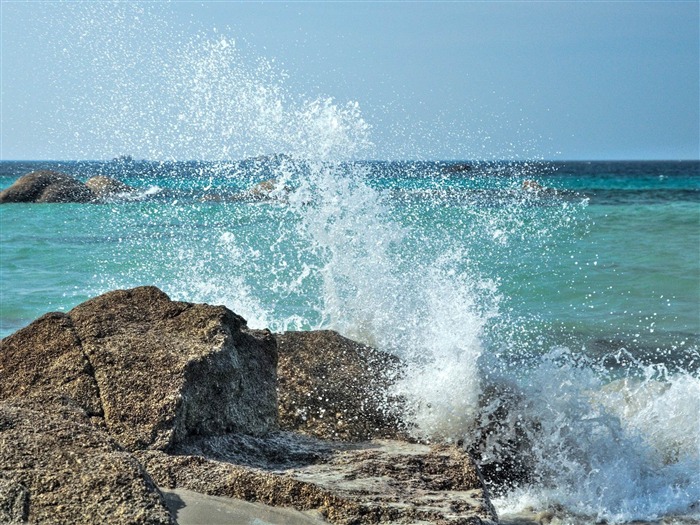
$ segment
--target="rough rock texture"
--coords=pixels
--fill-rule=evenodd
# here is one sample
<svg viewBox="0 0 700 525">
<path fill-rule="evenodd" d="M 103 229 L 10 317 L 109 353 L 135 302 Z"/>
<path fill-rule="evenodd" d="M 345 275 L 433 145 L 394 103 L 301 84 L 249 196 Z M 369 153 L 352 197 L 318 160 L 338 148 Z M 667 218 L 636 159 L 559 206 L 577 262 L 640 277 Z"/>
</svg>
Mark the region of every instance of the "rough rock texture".
<svg viewBox="0 0 700 525">
<path fill-rule="evenodd" d="M 394 438 L 401 435 L 402 425 L 396 414 L 400 401 L 387 396 L 387 390 L 400 372 L 400 361 L 393 356 L 345 338 L 333 331 L 314 331 L 310 332 L 288 332 L 276 335 L 279 356 L 278 379 L 279 415 L 281 428 L 288 430 L 298 430 L 321 438 L 354 441 L 376 438 Z"/>
<path fill-rule="evenodd" d="M 275 380 L 277 354 L 274 340 L 268 332 L 247 332 L 243 319 L 224 307 L 171 301 L 166 294 L 151 286 L 107 293 L 81 304 L 66 314 L 56 313 L 48 314 L 2 341 L 0 356 L 0 400 L 28 396 L 46 399 L 70 398 L 105 427 L 120 444 L 130 450 L 148 447 L 166 449 L 193 434 L 213 434 L 229 432 L 263 433 L 277 428 Z"/>
<path fill-rule="evenodd" d="M 29 490 L 19 482 L 7 479 L 0 478 L 0 523 L 13 524 L 24 523 L 28 521 L 29 517 Z M 2 441 L 0 441 L 0 446 L 2 445 Z"/>
<path fill-rule="evenodd" d="M 17 399 L 30 397 L 39 398 L 45 401 L 56 401 L 64 397 L 72 399 L 90 415 L 102 417 L 104 414 L 98 386 L 94 376 L 94 371 L 82 347 L 81 342 L 70 317 L 62 313 L 50 313 L 43 316 L 25 328 L 2 340 L 0 355 L 0 400 Z"/>
<path fill-rule="evenodd" d="M 0 523 L 103 524 L 174 524 L 173 520 L 159 490 L 137 460 L 128 453 L 121 451 L 114 441 L 90 424 L 88 419 L 80 409 L 61 404 L 47 405 L 26 400 L 14 403 L 0 402 Z"/>
<path fill-rule="evenodd" d="M 267 331 L 249 331 L 242 318 L 224 307 L 172 301 L 154 286 L 110 292 L 86 302 L 67 313 L 50 313 L 0 342 L 0 523 L 171 523 L 173 519 L 154 485 L 313 511 L 334 524 L 398 523 L 489 524 L 498 521 L 472 456 L 455 446 L 434 447 L 398 441 L 363 441 L 378 436 L 401 436 L 401 424 L 395 413 L 384 408 L 398 404 L 385 393 L 401 369 L 397 359 L 329 332 L 286 333 L 274 337 Z M 278 429 L 277 388 L 279 385 L 280 418 L 286 430 Z M 280 382 L 277 386 L 278 344 Z"/>
<path fill-rule="evenodd" d="M 105 176 L 100 175 L 89 178 L 84 184 L 100 199 L 107 199 L 114 198 L 121 195 L 127 195 L 136 192 L 134 188 L 115 179 Z"/>
<path fill-rule="evenodd" d="M 23 202 L 49 203 L 68 202 L 75 202 L 82 203 L 94 201 L 96 196 L 86 185 L 71 176 L 53 171 L 42 170 L 29 173 L 19 178 L 9 187 L 0 192 L 0 203 Z"/>
<path fill-rule="evenodd" d="M 314 462 L 299 462 L 299 458 L 285 465 L 275 461 L 262 468 L 251 468 L 197 455 L 170 456 L 157 451 L 141 451 L 136 454 L 157 483 L 164 488 L 183 488 L 210 495 L 231 497 L 278 506 L 292 507 L 298 510 L 316 510 L 330 523 L 347 524 L 400 523 L 481 524 L 497 523 L 497 518 L 471 456 L 456 447 L 431 447 L 394 441 L 372 441 L 359 444 L 336 443 L 320 443 L 325 457 Z M 310 443 L 300 443 L 301 448 L 310 447 Z M 294 449 L 293 438 L 286 445 Z M 258 445 L 265 448 L 265 439 Z"/>
</svg>

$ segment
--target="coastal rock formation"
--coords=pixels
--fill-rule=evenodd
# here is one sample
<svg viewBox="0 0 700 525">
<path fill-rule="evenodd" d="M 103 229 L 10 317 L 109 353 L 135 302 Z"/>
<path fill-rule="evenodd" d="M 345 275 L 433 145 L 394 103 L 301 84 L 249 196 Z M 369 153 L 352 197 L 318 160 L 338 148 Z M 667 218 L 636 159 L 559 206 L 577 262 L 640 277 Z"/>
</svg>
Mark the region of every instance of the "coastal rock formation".
<svg viewBox="0 0 700 525">
<path fill-rule="evenodd" d="M 98 199 L 105 200 L 113 199 L 122 196 L 127 196 L 134 193 L 136 190 L 132 187 L 117 180 L 103 175 L 100 175 L 89 178 L 84 184 L 95 194 Z"/>
<path fill-rule="evenodd" d="M 257 468 L 251 468 L 204 456 L 181 454 L 173 456 L 156 451 L 145 451 L 136 453 L 155 481 L 163 488 L 183 488 L 210 495 L 231 497 L 276 506 L 290 507 L 303 511 L 314 510 L 329 522 L 338 524 L 415 523 L 433 523 L 461 525 L 497 524 L 497 517 L 476 467 L 470 456 L 455 446 L 428 446 L 396 441 L 371 441 L 357 444 L 319 442 L 318 447 L 325 452 L 323 458 L 308 462 L 292 461 L 285 465 L 275 461 Z M 309 442 L 301 447 L 314 447 Z"/>
<path fill-rule="evenodd" d="M 268 332 L 247 332 L 243 319 L 224 307 L 171 301 L 163 292 L 152 286 L 111 292 L 79 305 L 67 314 L 56 313 L 48 314 L 4 340 L 0 354 L 0 399 L 34 396 L 46 399 L 70 398 L 106 428 L 119 444 L 128 449 L 151 448 L 166 449 L 192 434 L 216 434 L 238 431 L 260 435 L 277 427 L 275 380 L 276 352 L 275 341 Z"/>
<path fill-rule="evenodd" d="M 54 171 L 42 170 L 29 173 L 19 178 L 9 187 L 0 192 L 0 203 L 26 202 L 47 203 L 62 203 L 71 202 L 84 203 L 94 201 L 96 196 L 87 186 L 71 176 Z"/>
<path fill-rule="evenodd" d="M 396 357 L 350 340 L 333 331 L 312 331 L 308 332 L 288 332 L 276 335 L 279 356 L 278 373 L 279 418 L 282 429 L 301 431 L 320 438 L 336 440 L 357 441 L 378 438 L 395 438 L 401 435 L 402 425 L 397 413 L 400 400 L 387 396 L 388 388 L 400 373 L 400 362 Z"/>
<path fill-rule="evenodd" d="M 401 372 L 399 360 L 329 331 L 278 334 L 247 329 L 245 320 L 224 307 L 173 301 L 155 287 L 113 291 L 82 303 L 67 313 L 48 313 L 0 343 L 0 521 L 11 523 L 174 523 L 158 488 L 181 489 L 308 511 L 328 522 L 342 524 L 398 523 L 493 524 L 498 521 L 473 458 L 457 445 L 429 446 L 399 440 L 403 428 L 386 390 Z M 280 381 L 277 385 L 278 348 Z"/>
<path fill-rule="evenodd" d="M 0 402 L 0 523 L 105 524 L 141 524 L 164 525 L 175 524 L 159 490 L 138 461 L 130 454 L 122 451 L 108 435 L 94 427 L 80 409 L 59 403 L 48 405 L 34 401 Z"/>
</svg>

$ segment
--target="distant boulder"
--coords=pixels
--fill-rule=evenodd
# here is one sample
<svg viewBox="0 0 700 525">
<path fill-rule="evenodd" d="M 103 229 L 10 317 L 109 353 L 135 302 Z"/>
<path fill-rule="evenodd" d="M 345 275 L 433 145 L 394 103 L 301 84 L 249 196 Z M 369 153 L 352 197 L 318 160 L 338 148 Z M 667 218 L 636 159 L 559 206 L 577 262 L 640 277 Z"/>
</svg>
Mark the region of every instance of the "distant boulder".
<svg viewBox="0 0 700 525">
<path fill-rule="evenodd" d="M 115 179 L 102 175 L 98 175 L 87 180 L 85 184 L 99 199 L 111 199 L 122 196 L 128 196 L 136 191 L 136 189 Z"/>
<path fill-rule="evenodd" d="M 526 191 L 535 192 L 539 192 L 543 190 L 544 189 L 542 185 L 536 181 L 534 180 L 527 179 L 522 182 L 522 189 Z"/>
<path fill-rule="evenodd" d="M 473 168 L 472 165 L 465 163 L 455 163 L 446 165 L 443 169 L 445 173 L 463 173 L 472 171 Z"/>
<path fill-rule="evenodd" d="M 58 313 L 47 314 L 25 328 L 4 339 L 0 353 L 0 401 L 29 397 L 52 402 L 68 398 L 88 413 L 96 424 L 104 428 L 127 450 L 149 448 L 166 450 L 193 435 L 213 435 L 229 432 L 260 434 L 278 428 L 275 384 L 277 357 L 275 341 L 269 332 L 247 331 L 245 320 L 224 307 L 171 301 L 166 294 L 153 286 L 107 293 L 79 305 L 66 314 Z"/>
<path fill-rule="evenodd" d="M 73 177 L 62 173 L 46 170 L 40 170 L 25 175 L 16 180 L 12 185 L 0 192 L 0 203 L 25 203 L 29 202 L 40 203 L 64 203 L 71 202 L 84 203 L 93 201 L 96 197 L 95 193 L 84 184 Z"/>
<path fill-rule="evenodd" d="M 245 192 L 245 197 L 254 200 L 272 200 L 279 199 L 282 192 L 286 194 L 291 191 L 289 187 L 285 186 L 281 186 L 279 181 L 275 179 L 268 179 L 257 184 Z"/>
</svg>

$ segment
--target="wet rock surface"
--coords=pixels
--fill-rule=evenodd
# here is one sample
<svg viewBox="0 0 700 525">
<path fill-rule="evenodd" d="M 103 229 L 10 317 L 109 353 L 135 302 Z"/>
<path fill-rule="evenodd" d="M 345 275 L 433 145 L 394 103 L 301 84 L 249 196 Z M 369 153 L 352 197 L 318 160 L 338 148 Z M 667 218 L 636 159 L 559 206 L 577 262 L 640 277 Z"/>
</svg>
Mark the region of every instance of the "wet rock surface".
<svg viewBox="0 0 700 525">
<path fill-rule="evenodd" d="M 202 455 L 169 455 L 156 451 L 145 451 L 136 453 L 156 482 L 162 487 L 171 489 L 182 488 L 206 494 L 247 500 L 274 506 L 290 507 L 301 511 L 316 510 L 327 522 L 344 524 L 403 523 L 485 524 L 496 523 L 497 519 L 476 466 L 468 454 L 454 446 L 429 446 L 397 441 L 377 440 L 362 443 L 320 442 L 321 458 L 307 462 L 291 461 L 287 466 L 277 462 L 252 468 Z M 301 446 L 308 447 L 309 443 L 304 441 Z M 290 436 L 288 446 L 294 441 Z"/>
<path fill-rule="evenodd" d="M 400 400 L 387 395 L 388 389 L 402 371 L 398 358 L 346 338 L 336 332 L 335 331 L 288 332 L 276 335 L 279 355 L 278 376 L 279 416 L 281 429 L 301 431 L 320 438 L 353 441 L 358 441 L 376 438 L 395 438 L 401 436 L 404 429 L 399 416 Z"/>
<path fill-rule="evenodd" d="M 69 312 L 48 314 L 0 342 L 0 521 L 11 523 L 174 523 L 157 486 L 301 510 L 332 523 L 492 523 L 498 521 L 471 455 L 454 446 L 429 446 L 395 440 L 404 432 L 387 392 L 400 367 L 397 359 L 327 331 L 278 334 L 247 329 L 245 320 L 224 307 L 172 301 L 154 286 L 113 291 L 81 304 Z"/>
</svg>

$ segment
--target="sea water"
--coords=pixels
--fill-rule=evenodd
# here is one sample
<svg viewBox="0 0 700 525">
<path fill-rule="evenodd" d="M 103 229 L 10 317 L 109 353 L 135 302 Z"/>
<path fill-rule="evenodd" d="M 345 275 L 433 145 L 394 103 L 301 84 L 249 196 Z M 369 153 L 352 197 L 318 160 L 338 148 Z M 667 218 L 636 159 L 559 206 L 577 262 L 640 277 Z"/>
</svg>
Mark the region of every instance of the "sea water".
<svg viewBox="0 0 700 525">
<path fill-rule="evenodd" d="M 330 328 L 399 356 L 407 367 L 393 389 L 406 401 L 404 416 L 417 440 L 460 443 L 473 453 L 484 470 L 500 516 L 572 523 L 651 521 L 691 521 L 700 519 L 700 211 L 699 162 L 422 161 L 364 161 L 372 155 L 372 132 L 357 103 L 296 96 L 269 62 L 242 60 L 230 36 L 199 34 L 156 63 L 138 62 L 144 71 L 157 66 L 160 77 L 149 76 L 148 93 L 138 80 L 118 84 L 115 97 L 91 100 L 97 118 L 85 124 L 107 149 L 148 144 L 150 156 L 167 160 L 1 162 L 0 188 L 35 169 L 53 169 L 85 179 L 98 174 L 113 176 L 137 189 L 128 197 L 101 204 L 7 204 L 0 207 L 0 333 L 5 337 L 47 311 L 65 311 L 86 299 L 109 290 L 149 284 L 158 286 L 175 299 L 226 305 L 246 318 L 250 326 L 282 331 Z M 154 128 L 146 118 L 132 122 L 113 105 L 126 101 L 167 120 Z M 114 17 L 100 31 L 112 31 L 108 46 L 128 46 L 130 26 Z M 168 161 L 178 146 L 201 143 L 201 157 L 218 161 Z M 268 199 L 247 199 L 245 191 L 270 178 L 277 182 Z M 103 59 L 92 24 L 82 34 L 97 64 Z M 108 9 L 86 5 L 66 9 Z M 118 9 L 143 9 L 127 3 Z"/>
</svg>

